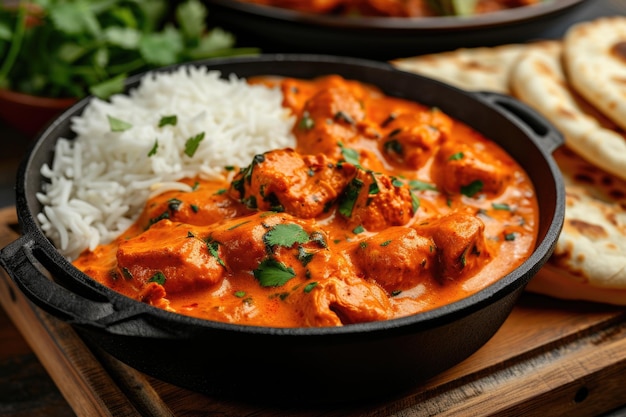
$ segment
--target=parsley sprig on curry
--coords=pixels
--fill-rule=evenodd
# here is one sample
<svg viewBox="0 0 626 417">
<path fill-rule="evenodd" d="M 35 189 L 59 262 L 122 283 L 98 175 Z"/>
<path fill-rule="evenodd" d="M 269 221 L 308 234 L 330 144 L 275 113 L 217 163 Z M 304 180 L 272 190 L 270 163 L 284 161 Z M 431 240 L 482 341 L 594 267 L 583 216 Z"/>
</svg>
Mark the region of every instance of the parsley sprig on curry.
<svg viewBox="0 0 626 417">
<path fill-rule="evenodd" d="M 136 223 L 115 241 L 85 252 L 73 263 L 94 279 L 127 296 L 181 314 L 230 323 L 280 327 L 332 326 L 391 319 L 429 310 L 469 296 L 513 270 L 529 256 L 535 246 L 538 211 L 535 193 L 527 174 L 505 151 L 470 127 L 446 115 L 442 110 L 384 94 L 373 86 L 331 75 L 312 80 L 263 77 L 248 82 L 272 85 L 283 90 L 283 103 L 297 118 L 292 130 L 298 142 L 295 148 L 276 149 L 255 156 L 247 167 L 224 167 L 224 180 L 184 179 L 192 191 L 169 191 L 151 198 Z M 209 131 L 202 138 L 210 141 Z"/>
</svg>

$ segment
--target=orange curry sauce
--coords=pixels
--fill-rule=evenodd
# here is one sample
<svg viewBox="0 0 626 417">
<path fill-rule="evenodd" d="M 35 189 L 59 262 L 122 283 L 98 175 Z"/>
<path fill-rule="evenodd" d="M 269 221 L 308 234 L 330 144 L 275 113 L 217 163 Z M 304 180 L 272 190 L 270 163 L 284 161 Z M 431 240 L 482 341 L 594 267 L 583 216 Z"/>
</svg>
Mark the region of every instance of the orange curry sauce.
<svg viewBox="0 0 626 417">
<path fill-rule="evenodd" d="M 280 85 L 285 103 L 297 117 L 293 130 L 298 142 L 296 149 L 277 149 L 255 157 L 248 166 L 229 172 L 230 180 L 208 182 L 195 179 L 185 181 L 194 186 L 191 192 L 169 191 L 149 200 L 136 224 L 114 242 L 83 253 L 73 264 L 101 283 L 132 298 L 185 315 L 226 322 L 277 327 L 331 326 L 396 318 L 439 307 L 473 294 L 519 266 L 535 248 L 538 208 L 533 186 L 523 169 L 496 144 L 437 109 L 385 95 L 373 87 L 332 75 L 313 80 L 263 78 L 249 81 Z"/>
</svg>

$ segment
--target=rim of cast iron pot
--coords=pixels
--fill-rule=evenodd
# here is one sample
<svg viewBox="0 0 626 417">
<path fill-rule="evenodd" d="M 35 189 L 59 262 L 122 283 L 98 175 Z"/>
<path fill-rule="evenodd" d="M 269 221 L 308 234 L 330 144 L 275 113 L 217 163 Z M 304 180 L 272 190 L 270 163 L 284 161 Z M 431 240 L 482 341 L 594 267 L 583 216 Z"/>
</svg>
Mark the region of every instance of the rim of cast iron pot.
<svg viewBox="0 0 626 417">
<path fill-rule="evenodd" d="M 57 127 L 75 115 L 80 114 L 92 98 L 87 96 L 67 110 L 40 132 L 18 169 L 16 188 L 16 205 L 19 222 L 24 234 L 34 238 L 53 263 L 64 271 L 65 277 L 78 281 L 105 295 L 108 301 L 116 307 L 134 309 L 136 315 L 148 315 L 170 324 L 179 325 L 183 323 L 203 329 L 263 335 L 307 336 L 348 335 L 387 333 L 393 332 L 398 334 L 427 329 L 452 322 L 498 301 L 527 284 L 551 254 L 559 235 L 564 220 L 564 189 L 558 168 L 552 157 L 525 134 L 526 139 L 539 150 L 552 175 L 544 180 L 554 182 L 555 194 L 554 212 L 550 214 L 551 220 L 542 241 L 538 240 L 532 254 L 521 264 L 511 272 L 479 291 L 462 299 L 434 309 L 399 318 L 363 323 L 349 324 L 337 327 L 289 327 L 285 328 L 236 324 L 202 319 L 171 312 L 140 302 L 116 292 L 93 279 L 72 265 L 57 249 L 45 235 L 36 219 L 41 207 L 35 195 L 41 188 L 40 166 L 34 166 L 33 158 L 48 149 L 53 153 L 54 145 L 60 136 L 53 136 Z M 156 72 L 167 71 L 183 66 L 194 66 L 268 62 L 277 60 L 302 62 L 307 60 L 337 62 L 361 66 L 368 66 L 405 74 L 385 63 L 356 58 L 330 56 L 311 54 L 269 54 L 257 56 L 205 60 L 159 68 Z M 132 88 L 146 73 L 127 78 L 126 86 Z M 472 96 L 471 94 L 435 80 L 413 74 L 408 74 L 436 83 Z M 183 334 L 172 336 L 186 338 Z M 163 328 L 173 329 L 169 324 Z M 532 167 L 523 167 L 526 172 Z M 491 106 L 492 111 L 500 112 Z"/>
</svg>

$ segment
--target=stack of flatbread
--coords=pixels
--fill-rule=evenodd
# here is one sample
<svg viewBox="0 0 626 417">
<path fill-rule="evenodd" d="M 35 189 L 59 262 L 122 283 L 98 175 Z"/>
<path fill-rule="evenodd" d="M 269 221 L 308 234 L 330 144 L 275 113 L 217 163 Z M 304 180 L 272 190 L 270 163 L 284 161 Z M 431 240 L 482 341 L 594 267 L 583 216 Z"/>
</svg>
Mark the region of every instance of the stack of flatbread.
<svg viewBox="0 0 626 417">
<path fill-rule="evenodd" d="M 537 41 L 521 44 L 510 44 L 488 48 L 469 48 L 448 52 L 394 60 L 392 64 L 403 70 L 419 73 L 470 90 L 481 91 L 488 90 L 511 94 L 543 114 L 565 137 L 566 145 L 553 154 L 563 174 L 566 188 L 566 209 L 564 226 L 552 257 L 526 288 L 530 291 L 555 297 L 626 305 L 626 134 L 626 16 L 599 19 L 573 25 L 560 40 Z"/>
</svg>

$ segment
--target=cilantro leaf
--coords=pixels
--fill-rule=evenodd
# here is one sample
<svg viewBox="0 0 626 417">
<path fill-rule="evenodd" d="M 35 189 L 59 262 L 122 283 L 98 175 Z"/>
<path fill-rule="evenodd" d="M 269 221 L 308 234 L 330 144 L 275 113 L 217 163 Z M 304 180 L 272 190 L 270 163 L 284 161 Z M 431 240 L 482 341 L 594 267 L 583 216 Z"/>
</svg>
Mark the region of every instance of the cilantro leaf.
<svg viewBox="0 0 626 417">
<path fill-rule="evenodd" d="M 127 77 L 127 74 L 121 74 L 117 76 L 104 81 L 97 84 L 92 85 L 89 89 L 90 93 L 102 99 L 106 99 L 114 94 L 123 92 L 124 88 L 124 82 Z"/>
<path fill-rule="evenodd" d="M 409 181 L 409 186 L 412 190 L 417 191 L 438 191 L 437 187 L 435 185 L 422 181 L 416 180 L 413 180 Z"/>
<path fill-rule="evenodd" d="M 164 285 L 166 281 L 166 278 L 164 274 L 160 271 L 157 271 L 149 280 L 148 278 L 148 282 L 154 282 L 160 285 Z"/>
<path fill-rule="evenodd" d="M 270 229 L 263 237 L 265 244 L 269 246 L 277 246 L 290 247 L 297 243 L 302 244 L 307 243 L 310 239 L 309 235 L 301 226 L 293 223 L 288 224 L 278 224 Z"/>
<path fill-rule="evenodd" d="M 154 155 L 156 155 L 158 148 L 158 140 L 155 140 L 155 142 L 152 148 L 148 153 L 147 156 L 150 157 Z"/>
<path fill-rule="evenodd" d="M 133 127 L 133 125 L 120 119 L 118 119 L 112 116 L 108 115 L 107 116 L 109 123 L 110 128 L 112 132 L 122 132 L 127 130 Z"/>
<path fill-rule="evenodd" d="M 468 184 L 460 187 L 460 193 L 468 197 L 472 197 L 482 190 L 484 185 L 482 181 L 480 180 L 476 180 Z"/>
<path fill-rule="evenodd" d="M 158 33 L 146 34 L 140 39 L 139 50 L 141 55 L 147 63 L 159 66 L 171 65 L 177 63 L 180 55 L 184 48 L 184 42 L 181 34 L 169 25 L 164 31 Z"/>
<path fill-rule="evenodd" d="M 339 143 L 341 150 L 342 155 L 345 161 L 356 166 L 360 166 L 359 154 L 356 150 L 349 148 L 344 147 L 343 144 Z"/>
<path fill-rule="evenodd" d="M 176 126 L 177 124 L 177 116 L 175 115 L 171 115 L 167 116 L 163 116 L 160 120 L 158 126 L 161 127 L 168 125 Z"/>
<path fill-rule="evenodd" d="M 449 157 L 448 160 L 459 160 L 464 158 L 464 153 L 462 152 L 457 152 Z"/>
<path fill-rule="evenodd" d="M 207 11 L 203 4 L 196 0 L 189 0 L 186 2 L 181 4 L 176 10 L 176 19 L 186 39 L 196 39 L 200 38 L 207 28 L 205 24 L 207 15 Z"/>
<path fill-rule="evenodd" d="M 304 293 L 310 293 L 318 284 L 318 282 L 310 282 L 312 283 L 308 283 L 303 289 Z"/>
<path fill-rule="evenodd" d="M 352 214 L 353 209 L 361 189 L 363 187 L 363 183 L 359 178 L 354 178 L 348 185 L 345 190 L 340 199 L 339 207 L 338 209 L 340 214 L 344 216 L 349 218 Z"/>
<path fill-rule="evenodd" d="M 511 211 L 511 209 L 509 205 L 505 203 L 492 203 L 492 207 L 494 210 L 498 210 Z"/>
<path fill-rule="evenodd" d="M 187 140 L 185 144 L 185 148 L 184 152 L 187 156 L 192 157 L 193 157 L 197 150 L 201 141 L 203 140 L 205 136 L 205 132 L 202 132 L 188 139 Z"/>
<path fill-rule="evenodd" d="M 272 258 L 267 258 L 259 264 L 258 268 L 253 271 L 253 275 L 259 282 L 262 287 L 277 287 L 285 284 L 296 275 L 294 269 Z"/>
</svg>

